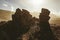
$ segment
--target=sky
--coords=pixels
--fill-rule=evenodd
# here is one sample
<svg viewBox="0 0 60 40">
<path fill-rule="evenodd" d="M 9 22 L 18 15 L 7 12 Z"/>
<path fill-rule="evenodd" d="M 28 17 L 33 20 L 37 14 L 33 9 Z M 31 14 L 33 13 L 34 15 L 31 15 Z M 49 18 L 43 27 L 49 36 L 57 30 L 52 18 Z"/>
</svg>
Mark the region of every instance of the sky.
<svg viewBox="0 0 60 40">
<path fill-rule="evenodd" d="M 35 11 L 40 12 L 41 10 L 41 8 L 47 8 L 48 9 L 53 13 L 60 16 L 60 0 L 0 0 L 0 9 L 8 10 L 13 11 L 17 10 L 16 9 L 16 8 L 25 9 L 29 11 L 33 11 L 34 12 Z"/>
</svg>

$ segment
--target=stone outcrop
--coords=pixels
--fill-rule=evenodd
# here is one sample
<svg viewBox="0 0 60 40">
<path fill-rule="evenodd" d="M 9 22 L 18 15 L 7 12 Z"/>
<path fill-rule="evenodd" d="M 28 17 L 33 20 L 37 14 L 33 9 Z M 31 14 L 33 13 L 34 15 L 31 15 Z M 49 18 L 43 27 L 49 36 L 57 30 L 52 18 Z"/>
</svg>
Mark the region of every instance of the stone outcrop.
<svg viewBox="0 0 60 40">
<path fill-rule="evenodd" d="M 32 16 L 29 11 L 28 11 L 24 9 L 20 10 L 21 9 L 17 8 L 15 14 L 12 15 L 12 20 L 5 23 L 6 24 L 1 25 L 0 30 L 4 32 L 3 33 L 2 36 L 5 32 L 7 34 L 6 38 L 8 35 L 9 40 L 17 40 L 20 35 L 20 39 L 21 37 L 21 36 L 29 30 L 30 26 L 32 23 L 31 24 Z"/>
<path fill-rule="evenodd" d="M 48 9 L 42 8 L 39 18 L 40 22 L 39 20 L 40 33 L 40 40 L 58 40 L 56 39 L 55 38 L 55 37 L 51 29 L 50 28 L 49 19 L 51 18 L 49 17 L 50 11 Z"/>
</svg>

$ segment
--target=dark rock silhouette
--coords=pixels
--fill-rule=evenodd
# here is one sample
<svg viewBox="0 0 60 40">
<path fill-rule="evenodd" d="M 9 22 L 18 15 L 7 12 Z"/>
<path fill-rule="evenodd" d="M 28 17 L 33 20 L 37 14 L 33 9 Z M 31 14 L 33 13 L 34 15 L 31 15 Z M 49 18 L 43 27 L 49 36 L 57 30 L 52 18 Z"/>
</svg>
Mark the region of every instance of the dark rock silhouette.
<svg viewBox="0 0 60 40">
<path fill-rule="evenodd" d="M 17 8 L 15 14 L 12 15 L 12 20 L 11 20 L 7 22 L 3 21 L 4 22 L 0 22 L 0 40 L 22 40 L 22 36 L 25 34 L 28 34 L 29 38 L 29 40 L 58 40 L 55 36 L 50 28 L 49 19 L 51 18 L 49 17 L 50 11 L 48 9 L 42 8 L 42 10 L 39 16 L 39 19 L 34 17 L 32 17 L 32 16 L 29 11 L 28 11 L 24 9 L 20 10 L 21 9 Z M 36 28 L 36 29 L 35 30 L 35 28 Z"/>
<path fill-rule="evenodd" d="M 51 18 L 49 17 L 50 11 L 48 9 L 42 8 L 41 12 L 39 16 L 39 21 L 40 19 L 39 23 L 40 22 L 39 24 L 40 28 L 40 39 L 38 40 L 57 40 L 54 35 L 51 29 L 50 28 L 49 19 Z"/>
<path fill-rule="evenodd" d="M 12 15 L 12 20 L 7 22 L 8 23 L 6 23 L 2 25 L 0 25 L 0 30 L 1 32 L 0 33 L 3 33 L 2 36 L 5 32 L 5 35 L 8 35 L 6 37 L 7 39 L 5 40 L 9 39 L 10 40 L 17 40 L 17 38 L 25 33 L 29 30 L 31 24 L 32 16 L 32 15 L 28 13 L 30 12 L 24 9 L 22 9 L 22 11 L 18 8 L 17 7 L 15 14 Z M 2 38 L 4 40 L 6 39 L 4 39 Z M 1 35 L 2 34 L 0 34 L 0 35 Z M 4 37 L 4 36 L 3 35 L 3 37 Z M 1 39 L 1 36 L 0 38 Z"/>
</svg>

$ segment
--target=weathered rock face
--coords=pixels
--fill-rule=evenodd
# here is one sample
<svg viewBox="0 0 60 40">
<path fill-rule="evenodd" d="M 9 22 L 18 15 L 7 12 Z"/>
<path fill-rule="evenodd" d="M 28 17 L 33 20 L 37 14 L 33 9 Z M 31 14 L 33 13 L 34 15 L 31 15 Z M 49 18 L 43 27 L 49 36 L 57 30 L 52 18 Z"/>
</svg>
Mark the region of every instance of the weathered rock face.
<svg viewBox="0 0 60 40">
<path fill-rule="evenodd" d="M 31 24 L 32 16 L 29 11 L 28 11 L 24 9 L 20 10 L 19 8 L 17 9 L 16 10 L 15 14 L 12 15 L 12 20 L 18 27 L 19 25 L 19 28 L 22 32 L 22 29 L 24 34 L 27 30 L 28 31 L 27 29 L 26 31 L 26 28 L 29 29 L 29 27 L 32 23 Z M 25 32 L 24 33 L 24 31 L 25 31 Z"/>
<path fill-rule="evenodd" d="M 13 15 L 12 16 L 13 21 L 17 22 L 22 25 L 22 24 L 25 25 L 27 24 L 28 26 L 28 22 L 32 19 L 32 15 L 28 13 L 30 12 L 24 9 L 22 9 L 22 11 L 19 9 L 17 9 L 15 14 Z"/>
<path fill-rule="evenodd" d="M 49 17 L 50 11 L 47 9 L 42 8 L 39 18 L 40 22 L 39 24 L 40 28 L 40 40 L 55 40 L 54 36 L 50 28 L 49 19 L 51 18 Z"/>
<path fill-rule="evenodd" d="M 25 10 L 26 9 L 20 10 L 19 8 L 17 9 L 16 10 L 15 14 L 12 15 L 12 19 L 13 20 L 9 21 L 3 25 L 2 24 L 0 30 L 2 30 L 2 31 L 7 33 L 7 34 L 11 40 L 17 40 L 18 37 L 22 35 L 28 31 L 30 26 L 32 23 L 31 24 L 32 16 L 33 15 L 29 14 L 29 11 Z"/>
<path fill-rule="evenodd" d="M 42 8 L 39 18 L 40 20 L 40 22 L 48 22 L 50 18 L 49 16 L 50 12 L 49 10 L 45 9 Z"/>
</svg>

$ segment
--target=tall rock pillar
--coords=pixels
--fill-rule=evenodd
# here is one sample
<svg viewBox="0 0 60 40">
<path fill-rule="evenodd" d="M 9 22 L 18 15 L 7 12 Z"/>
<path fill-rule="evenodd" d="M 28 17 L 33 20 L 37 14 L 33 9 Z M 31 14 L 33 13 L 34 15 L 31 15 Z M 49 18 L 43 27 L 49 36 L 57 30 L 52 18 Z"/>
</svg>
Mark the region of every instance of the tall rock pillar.
<svg viewBox="0 0 60 40">
<path fill-rule="evenodd" d="M 40 31 L 41 36 L 40 34 L 40 40 L 55 40 L 54 36 L 50 28 L 49 19 L 51 18 L 49 17 L 50 11 L 48 9 L 42 8 L 41 12 L 39 16 L 39 21 L 40 19 L 39 23 Z"/>
</svg>

